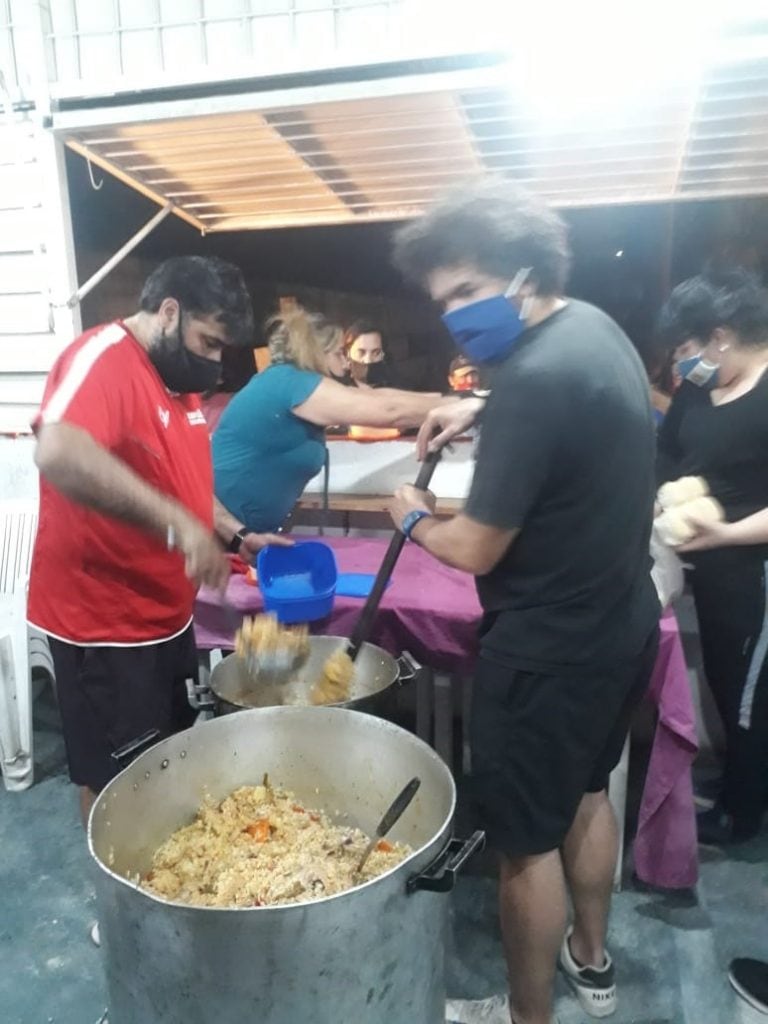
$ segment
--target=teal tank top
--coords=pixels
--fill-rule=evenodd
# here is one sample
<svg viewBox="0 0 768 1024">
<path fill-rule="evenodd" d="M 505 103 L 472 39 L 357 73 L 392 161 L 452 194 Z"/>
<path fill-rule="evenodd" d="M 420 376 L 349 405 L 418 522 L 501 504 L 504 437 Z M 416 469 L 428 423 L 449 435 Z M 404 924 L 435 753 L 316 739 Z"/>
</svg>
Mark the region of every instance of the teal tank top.
<svg viewBox="0 0 768 1024">
<path fill-rule="evenodd" d="M 222 415 L 212 439 L 212 448 L 216 495 L 225 507 L 251 530 L 258 532 L 274 531 L 285 521 L 308 482 L 324 465 L 326 448 L 324 429 L 309 423 L 294 415 L 292 410 L 309 398 L 322 380 L 322 374 L 299 369 L 289 364 L 277 364 L 254 376 L 248 384 L 232 398 Z"/>
</svg>

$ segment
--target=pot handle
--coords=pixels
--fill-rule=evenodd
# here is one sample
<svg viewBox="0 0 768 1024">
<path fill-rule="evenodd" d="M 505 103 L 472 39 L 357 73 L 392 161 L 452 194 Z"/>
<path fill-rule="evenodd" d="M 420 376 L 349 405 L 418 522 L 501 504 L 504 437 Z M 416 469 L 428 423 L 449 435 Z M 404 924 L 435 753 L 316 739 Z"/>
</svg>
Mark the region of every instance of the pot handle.
<svg viewBox="0 0 768 1024">
<path fill-rule="evenodd" d="M 422 669 L 421 664 L 415 660 L 414 656 L 409 651 L 404 651 L 397 660 L 398 670 L 398 683 L 401 685 L 405 683 L 413 681 Z"/>
<path fill-rule="evenodd" d="M 213 694 L 208 685 L 197 682 L 191 677 L 186 679 L 185 683 L 187 692 L 188 702 L 193 710 L 202 712 L 215 710 L 215 700 Z"/>
<path fill-rule="evenodd" d="M 421 874 L 410 877 L 406 884 L 407 895 L 410 895 L 418 891 L 440 892 L 452 892 L 456 883 L 456 876 L 470 857 L 485 848 L 485 832 L 478 830 L 468 839 L 452 838 L 433 862 Z"/>
<path fill-rule="evenodd" d="M 160 730 L 156 729 L 152 729 L 139 737 L 130 741 L 122 747 L 111 753 L 111 756 L 117 763 L 122 770 L 126 767 L 141 753 L 153 745 L 160 737 Z"/>
</svg>

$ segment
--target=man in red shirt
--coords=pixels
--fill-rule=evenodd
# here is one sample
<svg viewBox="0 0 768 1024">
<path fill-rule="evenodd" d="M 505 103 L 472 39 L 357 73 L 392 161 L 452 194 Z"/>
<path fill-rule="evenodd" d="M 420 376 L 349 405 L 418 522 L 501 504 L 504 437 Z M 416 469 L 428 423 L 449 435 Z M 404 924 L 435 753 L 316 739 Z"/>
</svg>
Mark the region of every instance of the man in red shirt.
<svg viewBox="0 0 768 1024">
<path fill-rule="evenodd" d="M 35 459 L 41 475 L 39 525 L 31 569 L 28 621 L 50 637 L 71 780 L 81 787 L 81 810 L 85 824 L 93 799 L 121 767 L 114 754 L 156 729 L 160 739 L 192 724 L 193 714 L 186 699 L 186 680 L 198 674 L 191 618 L 197 584 L 224 587 L 229 574 L 225 548 L 248 560 L 266 543 L 289 543 L 281 538 L 245 532 L 242 524 L 214 502 L 209 437 L 198 394 L 215 386 L 226 345 L 252 345 L 253 321 L 249 297 L 238 269 L 218 259 L 182 256 L 162 263 L 145 282 L 137 314 L 84 332 L 60 355 L 48 378 L 42 406 L 33 426 L 38 440 Z"/>
</svg>

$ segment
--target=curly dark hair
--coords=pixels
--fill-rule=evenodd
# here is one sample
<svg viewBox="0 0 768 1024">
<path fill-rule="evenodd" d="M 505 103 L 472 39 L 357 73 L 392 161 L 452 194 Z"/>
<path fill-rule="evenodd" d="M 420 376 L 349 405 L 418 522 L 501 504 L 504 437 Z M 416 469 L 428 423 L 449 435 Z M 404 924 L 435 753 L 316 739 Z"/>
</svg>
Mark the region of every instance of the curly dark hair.
<svg viewBox="0 0 768 1024">
<path fill-rule="evenodd" d="M 406 278 L 423 284 L 429 273 L 438 268 L 471 264 L 484 273 L 510 280 L 521 267 L 532 267 L 531 279 L 542 296 L 562 293 L 569 272 L 570 258 L 566 227 L 560 216 L 538 197 L 511 181 L 492 178 L 471 183 L 450 192 L 423 216 L 401 228 L 394 237 L 394 264 Z"/>
<path fill-rule="evenodd" d="M 727 269 L 706 269 L 702 274 L 684 281 L 674 289 L 659 315 L 656 329 L 659 340 L 668 350 L 676 348 L 690 338 L 698 338 L 704 345 L 717 327 L 728 327 L 737 335 L 742 346 L 761 347 L 768 345 L 768 293 L 754 274 L 740 267 Z"/>
<path fill-rule="evenodd" d="M 234 265 L 216 257 L 185 256 L 171 258 L 158 265 L 145 281 L 140 298 L 140 309 L 146 312 L 157 312 L 164 299 L 173 298 L 178 301 L 184 313 L 196 317 L 211 316 L 225 327 L 232 345 L 253 346 L 255 342 L 252 304 L 240 270 Z"/>
</svg>

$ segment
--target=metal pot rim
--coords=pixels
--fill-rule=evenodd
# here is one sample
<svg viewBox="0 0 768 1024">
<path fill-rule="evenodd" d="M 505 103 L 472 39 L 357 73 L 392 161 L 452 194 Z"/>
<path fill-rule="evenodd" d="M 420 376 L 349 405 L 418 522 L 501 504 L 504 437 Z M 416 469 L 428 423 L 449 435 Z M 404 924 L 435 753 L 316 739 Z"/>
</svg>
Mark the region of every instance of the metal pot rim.
<svg viewBox="0 0 768 1024">
<path fill-rule="evenodd" d="M 300 912 L 307 908 L 351 897 L 381 883 L 411 864 L 411 873 L 417 874 L 438 857 L 450 840 L 456 807 L 456 786 L 450 771 L 437 753 L 422 740 L 401 727 L 382 719 L 375 719 L 378 726 L 392 732 L 403 733 L 412 742 L 423 747 L 424 753 L 444 770 L 451 787 L 450 808 L 440 827 L 429 840 L 388 871 L 360 885 L 342 892 L 298 903 L 258 907 L 218 907 L 200 906 L 162 898 L 142 888 L 134 881 L 112 870 L 95 851 L 93 839 L 93 824 L 97 810 L 113 785 L 137 765 L 158 754 L 166 744 L 196 729 L 209 727 L 227 721 L 226 716 L 191 728 L 167 738 L 143 753 L 111 780 L 93 804 L 88 821 L 87 837 L 89 854 L 100 870 L 125 887 L 159 906 L 181 911 L 221 914 L 261 912 L 284 913 L 289 911 Z M 290 714 L 326 714 L 352 716 L 359 721 L 371 722 L 371 715 L 348 708 L 334 707 L 279 706 L 273 707 L 245 709 L 237 715 Z M 429 860 L 415 868 L 414 861 L 425 856 L 439 840 L 439 849 L 429 856 Z"/>
<path fill-rule="evenodd" d="M 397 683 L 401 673 L 400 659 L 378 645 L 367 642 L 362 646 L 376 651 L 380 655 L 391 660 L 396 674 L 391 682 L 384 684 L 378 689 L 344 701 L 323 705 L 329 707 L 354 710 L 356 706 L 381 696 Z M 249 703 L 243 703 L 234 696 L 225 695 L 216 684 L 218 669 L 231 657 L 235 657 L 234 652 L 230 652 L 212 669 L 208 683 L 208 688 L 217 702 L 239 710 L 260 710 L 259 706 Z M 339 647 L 349 639 L 345 637 L 322 634 L 310 636 L 310 643 L 314 640 L 321 640 L 338 641 Z M 303 707 L 310 705 L 298 704 L 293 706 Z M 291 706 L 293 705 L 267 705 L 271 706 Z"/>
</svg>

